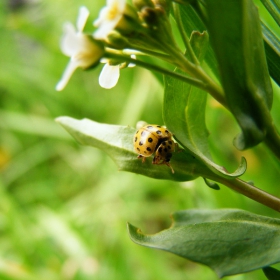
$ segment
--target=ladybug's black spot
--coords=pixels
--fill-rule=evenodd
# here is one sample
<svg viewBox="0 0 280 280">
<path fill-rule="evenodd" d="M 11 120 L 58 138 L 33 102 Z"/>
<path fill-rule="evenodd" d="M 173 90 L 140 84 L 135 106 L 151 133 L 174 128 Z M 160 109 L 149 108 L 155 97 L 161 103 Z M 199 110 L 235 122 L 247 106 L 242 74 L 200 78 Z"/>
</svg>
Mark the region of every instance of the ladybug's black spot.
<svg viewBox="0 0 280 280">
<path fill-rule="evenodd" d="M 137 149 L 140 153 L 140 148 L 138 147 L 137 148 Z"/>
<path fill-rule="evenodd" d="M 143 144 L 143 142 L 141 141 L 139 141 L 139 145 L 142 146 Z"/>
<path fill-rule="evenodd" d="M 161 128 L 161 126 L 159 125 L 156 127 Z"/>
<path fill-rule="evenodd" d="M 162 148 L 161 146 L 158 150 L 159 153 L 162 153 Z"/>
<path fill-rule="evenodd" d="M 151 151 L 151 148 L 149 147 L 146 148 L 147 151 Z"/>
<path fill-rule="evenodd" d="M 161 131 L 159 130 L 156 131 L 157 134 L 161 134 Z"/>
<path fill-rule="evenodd" d="M 168 145 L 168 149 L 170 150 L 171 148 L 172 147 Z"/>
<path fill-rule="evenodd" d="M 164 130 L 166 131 L 164 132 L 168 134 L 170 132 L 168 130 Z"/>
<path fill-rule="evenodd" d="M 167 154 L 168 149 L 167 151 L 167 148 L 164 148 L 164 150 Z"/>
<path fill-rule="evenodd" d="M 148 139 L 148 142 L 152 143 L 153 141 L 153 140 L 150 136 Z"/>
<path fill-rule="evenodd" d="M 149 129 L 154 127 L 152 126 L 147 126 L 148 129 L 149 127 Z"/>
<path fill-rule="evenodd" d="M 164 142 L 161 144 L 165 146 L 166 144 L 166 142 Z"/>
<path fill-rule="evenodd" d="M 171 146 L 173 142 L 170 140 L 168 142 Z"/>
<path fill-rule="evenodd" d="M 136 136 L 135 138 L 135 142 L 136 142 L 138 138 Z"/>
</svg>

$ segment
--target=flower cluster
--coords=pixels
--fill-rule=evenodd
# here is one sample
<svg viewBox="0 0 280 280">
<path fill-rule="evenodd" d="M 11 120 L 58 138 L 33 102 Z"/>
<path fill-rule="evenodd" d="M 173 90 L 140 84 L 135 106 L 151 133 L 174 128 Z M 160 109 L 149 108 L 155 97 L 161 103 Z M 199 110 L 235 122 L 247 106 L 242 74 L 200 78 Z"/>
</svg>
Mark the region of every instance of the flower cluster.
<svg viewBox="0 0 280 280">
<path fill-rule="evenodd" d="M 96 29 L 90 34 L 85 34 L 84 29 L 89 16 L 89 10 L 84 6 L 80 8 L 76 26 L 70 23 L 66 23 L 64 27 L 64 33 L 61 43 L 61 50 L 65 55 L 70 57 L 70 61 L 61 79 L 55 89 L 62 90 L 66 85 L 74 72 L 78 68 L 87 69 L 92 68 L 101 63 L 106 63 L 100 74 L 99 80 L 100 86 L 108 89 L 115 86 L 120 76 L 120 69 L 128 67 L 134 66 L 131 60 L 137 61 L 134 54 L 138 52 L 162 56 L 162 53 L 166 53 L 165 42 L 173 42 L 173 39 L 167 13 L 168 9 L 165 4 L 170 1 L 154 0 L 133 0 L 134 6 L 127 4 L 125 0 L 107 0 L 107 5 L 101 9 L 99 16 L 92 24 Z M 133 50 L 131 56 L 125 53 L 126 49 Z"/>
</svg>

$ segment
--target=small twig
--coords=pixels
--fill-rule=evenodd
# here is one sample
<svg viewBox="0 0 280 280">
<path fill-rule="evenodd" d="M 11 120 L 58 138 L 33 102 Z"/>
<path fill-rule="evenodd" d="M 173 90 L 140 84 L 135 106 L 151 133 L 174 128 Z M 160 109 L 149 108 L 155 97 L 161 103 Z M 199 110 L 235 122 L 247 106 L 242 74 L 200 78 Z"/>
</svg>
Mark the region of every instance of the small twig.
<svg viewBox="0 0 280 280">
<path fill-rule="evenodd" d="M 219 178 L 218 181 L 219 182 L 230 188 L 235 191 L 244 195 L 247 197 L 264 205 L 279 212 L 280 212 L 280 199 L 246 182 L 240 179 L 235 179 L 231 180 L 223 178 Z"/>
</svg>

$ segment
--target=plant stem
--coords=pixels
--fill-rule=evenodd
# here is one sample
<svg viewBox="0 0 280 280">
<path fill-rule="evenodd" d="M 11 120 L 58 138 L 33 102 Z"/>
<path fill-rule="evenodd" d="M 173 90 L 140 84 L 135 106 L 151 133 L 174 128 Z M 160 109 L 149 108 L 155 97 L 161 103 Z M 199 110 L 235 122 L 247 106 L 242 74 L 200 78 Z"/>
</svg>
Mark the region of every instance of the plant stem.
<svg viewBox="0 0 280 280">
<path fill-rule="evenodd" d="M 265 140 L 264 141 L 267 147 L 272 151 L 274 155 L 280 159 L 280 137 L 276 129 L 276 128 L 272 122 L 268 127 L 268 128 Z"/>
<path fill-rule="evenodd" d="M 123 52 L 124 54 L 128 54 L 128 52 L 133 53 L 133 50 L 135 50 L 134 54 L 138 55 L 138 53 L 145 56 L 148 55 L 153 56 L 160 59 L 167 61 L 170 61 L 171 64 L 171 59 L 172 59 L 169 55 L 162 53 L 154 51 L 152 51 L 148 49 L 141 47 L 137 47 L 137 50 L 134 45 L 128 45 L 128 48 L 124 49 Z"/>
<path fill-rule="evenodd" d="M 228 107 L 225 99 L 225 95 L 223 91 L 223 88 L 214 81 L 204 70 L 200 65 L 197 65 L 190 62 L 182 53 L 173 51 L 174 59 L 174 60 L 178 67 L 179 68 L 193 77 L 199 79 L 205 83 L 206 87 L 205 86 L 205 91 L 206 91 L 215 99 L 226 108 L 228 109 Z"/>
<path fill-rule="evenodd" d="M 170 50 L 174 55 L 175 62 L 180 69 L 189 74 L 195 78 L 190 77 L 174 72 L 156 65 L 135 59 L 133 59 L 128 56 L 124 55 L 118 51 L 111 49 L 107 49 L 103 57 L 117 59 L 124 62 L 133 63 L 144 68 L 159 72 L 161 73 L 183 81 L 199 88 L 209 93 L 220 103 L 227 108 L 227 106 L 222 88 L 209 77 L 202 67 L 194 64 L 187 60 L 184 55 L 180 53 L 177 49 L 175 51 L 174 49 Z"/>
<path fill-rule="evenodd" d="M 239 179 L 235 179 L 231 180 L 219 177 L 219 179 L 215 178 L 215 181 L 217 181 L 221 183 L 235 191 L 244 195 L 266 206 L 279 212 L 280 212 L 280 199 L 256 187 L 244 181 Z"/>
<path fill-rule="evenodd" d="M 123 62 L 132 63 L 145 68 L 148 69 L 162 73 L 162 74 L 167 75 L 185 82 L 202 89 L 203 90 L 207 91 L 207 86 L 204 82 L 197 79 L 186 76 L 169 70 L 158 66 L 153 64 L 148 63 L 137 59 L 133 59 L 128 56 L 116 53 L 113 51 L 106 51 L 104 57 L 113 59 L 117 59 L 123 61 Z"/>
</svg>

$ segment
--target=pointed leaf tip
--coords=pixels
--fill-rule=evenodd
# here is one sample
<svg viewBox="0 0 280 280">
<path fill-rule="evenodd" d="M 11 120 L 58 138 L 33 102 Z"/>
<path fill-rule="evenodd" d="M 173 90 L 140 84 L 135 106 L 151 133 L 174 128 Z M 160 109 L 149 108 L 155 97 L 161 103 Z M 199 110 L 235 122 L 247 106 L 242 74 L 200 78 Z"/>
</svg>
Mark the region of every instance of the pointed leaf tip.
<svg viewBox="0 0 280 280">
<path fill-rule="evenodd" d="M 268 280 L 279 280 L 280 278 L 280 271 L 274 268 L 270 267 L 265 267 L 264 269 L 263 267 L 263 271 Z"/>
<path fill-rule="evenodd" d="M 180 211 L 173 214 L 173 223 L 171 227 L 155 234 L 149 235 L 144 234 L 137 228 L 131 225 L 128 228 L 130 237 L 134 242 L 143 246 L 164 250 L 182 257 L 208 266 L 214 270 L 219 277 L 236 274 L 258 269 L 275 263 L 280 262 L 279 252 L 280 240 L 280 220 L 254 214 L 249 212 L 236 209 L 208 210 L 200 210 L 194 209 L 190 210 Z M 274 280 L 280 278 L 268 278 Z M 267 267 L 264 271 L 268 273 Z"/>
<path fill-rule="evenodd" d="M 152 164 L 152 157 L 148 157 L 144 164 L 143 162 L 137 158 L 137 154 L 134 150 L 133 143 L 133 139 L 136 129 L 128 126 L 113 125 L 102 123 L 100 123 L 87 119 L 78 120 L 70 117 L 59 117 L 55 120 L 60 124 L 81 144 L 95 147 L 101 149 L 111 157 L 118 166 L 119 170 L 132 172 L 145 175 L 153 178 L 180 181 L 188 181 L 196 178 L 200 175 L 195 173 L 196 160 L 191 156 L 184 153 L 173 154 L 171 165 L 175 171 L 174 175 L 166 165 L 158 165 Z"/>
</svg>

